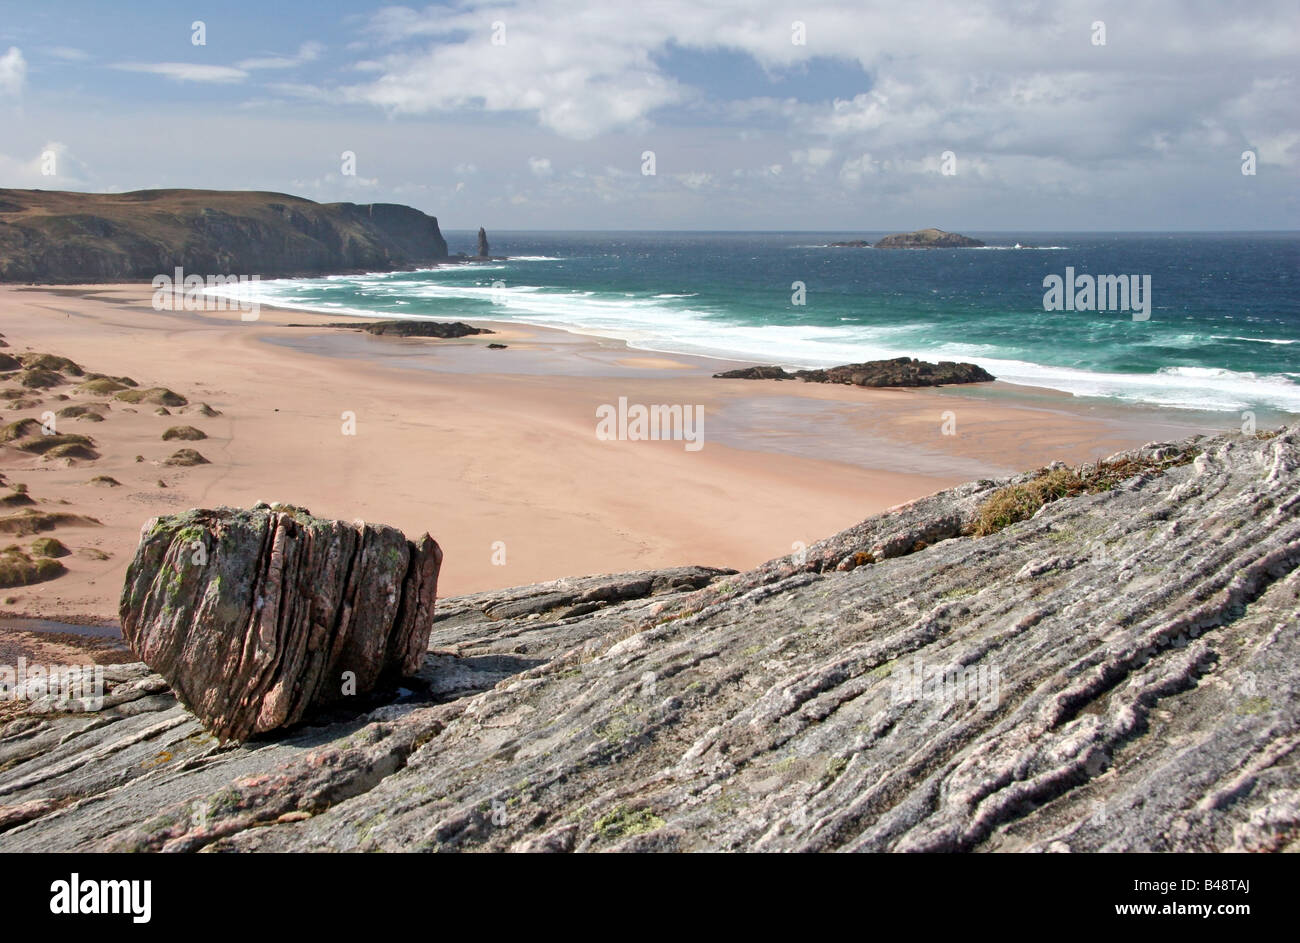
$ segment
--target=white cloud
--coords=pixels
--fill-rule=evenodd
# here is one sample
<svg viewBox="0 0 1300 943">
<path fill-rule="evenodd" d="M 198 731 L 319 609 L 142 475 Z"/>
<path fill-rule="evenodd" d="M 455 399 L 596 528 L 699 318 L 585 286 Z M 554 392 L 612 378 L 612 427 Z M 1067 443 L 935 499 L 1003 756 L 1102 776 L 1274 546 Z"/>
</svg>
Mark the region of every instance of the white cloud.
<svg viewBox="0 0 1300 943">
<path fill-rule="evenodd" d="M 171 62 L 173 63 L 117 63 L 110 67 L 118 70 L 162 75 L 173 80 L 204 83 L 226 83 L 241 82 L 248 77 L 248 73 L 241 69 L 224 66 Z"/>
<path fill-rule="evenodd" d="M 825 167 L 834 155 L 834 151 L 829 148 L 816 147 L 791 151 L 790 156 L 792 164 L 806 171 L 815 171 Z"/>
<path fill-rule="evenodd" d="M 81 186 L 87 182 L 86 169 L 65 144 L 57 141 L 47 141 L 40 151 L 30 158 L 18 158 L 0 153 L 0 186 L 25 188 L 64 189 Z"/>
<path fill-rule="evenodd" d="M 308 41 L 301 45 L 296 55 L 288 56 L 273 56 L 258 58 L 249 58 L 236 63 L 237 68 L 243 70 L 274 69 L 283 69 L 292 68 L 315 60 L 319 58 L 325 47 L 317 42 Z"/>
<path fill-rule="evenodd" d="M 705 187 L 711 183 L 713 179 L 713 174 L 705 172 L 688 172 L 690 173 L 677 174 L 673 177 L 689 189 L 694 190 L 699 190 Z"/>
<path fill-rule="evenodd" d="M 528 162 L 530 170 L 536 177 L 547 177 L 551 175 L 552 171 L 552 166 L 549 158 L 541 157 L 529 157 Z"/>
<path fill-rule="evenodd" d="M 25 84 L 27 68 L 26 62 L 20 49 L 11 46 L 6 53 L 0 57 L 0 95 L 17 96 L 21 95 Z"/>
<path fill-rule="evenodd" d="M 839 179 L 847 187 L 856 188 L 860 185 L 864 178 L 876 174 L 880 169 L 880 162 L 873 160 L 871 154 L 867 153 L 857 158 L 847 160 L 842 163 L 839 173 Z"/>
<path fill-rule="evenodd" d="M 880 160 L 921 160 L 950 148 L 966 156 L 1028 156 L 1050 161 L 1063 154 L 1076 167 L 1132 158 L 1135 141 L 1166 142 L 1175 153 L 1212 149 L 1197 116 L 1216 119 L 1221 130 L 1252 129 L 1261 140 L 1296 130 L 1290 74 L 1300 39 L 1300 24 L 1280 2 L 1233 10 L 1231 18 L 1191 14 L 1176 0 L 1154 0 L 1110 17 L 1107 47 L 1092 47 L 1090 25 L 1099 16 L 1095 0 L 1063 0 L 1059 7 L 985 0 L 946 0 L 904 5 L 866 0 L 827 0 L 792 12 L 786 0 L 659 0 L 655 4 L 590 6 L 575 11 L 570 0 L 464 0 L 450 7 L 386 7 L 367 22 L 366 80 L 335 90 L 344 101 L 376 104 L 392 114 L 430 114 L 480 111 L 523 116 L 561 137 L 580 140 L 672 123 L 670 108 L 694 109 L 736 126 L 757 121 L 803 136 L 805 144 L 790 156 L 790 167 L 805 179 L 868 150 Z M 770 89 L 756 87 L 753 99 L 719 102 L 664 71 L 659 55 L 668 49 L 745 52 L 772 76 L 802 70 L 814 59 L 857 63 L 870 78 L 856 88 L 849 82 L 835 102 L 769 98 Z M 790 22 L 797 17 L 807 25 L 807 45 L 791 43 Z M 492 22 L 505 23 L 505 44 L 492 45 Z"/>
</svg>

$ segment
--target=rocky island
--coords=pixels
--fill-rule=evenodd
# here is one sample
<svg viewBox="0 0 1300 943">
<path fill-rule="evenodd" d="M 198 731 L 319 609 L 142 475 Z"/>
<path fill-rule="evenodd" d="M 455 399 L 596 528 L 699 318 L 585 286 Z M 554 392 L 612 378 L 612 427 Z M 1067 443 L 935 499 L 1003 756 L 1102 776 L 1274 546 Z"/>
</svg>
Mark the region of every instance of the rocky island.
<svg viewBox="0 0 1300 943">
<path fill-rule="evenodd" d="M 934 228 L 929 228 L 907 233 L 902 233 L 886 236 L 874 244 L 874 248 L 882 249 L 899 248 L 909 249 L 954 248 L 977 248 L 984 247 L 985 243 L 977 239 L 954 233 L 947 232 Z"/>
</svg>

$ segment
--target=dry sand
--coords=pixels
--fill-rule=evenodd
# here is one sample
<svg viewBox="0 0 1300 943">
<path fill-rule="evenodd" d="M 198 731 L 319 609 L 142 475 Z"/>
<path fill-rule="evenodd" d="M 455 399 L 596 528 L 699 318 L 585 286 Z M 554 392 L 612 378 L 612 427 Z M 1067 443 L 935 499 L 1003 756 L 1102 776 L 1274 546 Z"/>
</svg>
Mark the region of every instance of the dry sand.
<svg viewBox="0 0 1300 943">
<path fill-rule="evenodd" d="M 238 312 L 155 312 L 146 285 L 0 290 L 0 328 L 12 354 L 29 350 L 69 356 L 88 371 L 133 377 L 142 387 L 163 386 L 222 412 L 211 419 L 174 407 L 170 415 L 75 390 L 74 383 L 35 393 L 38 405 L 15 411 L 0 400 L 4 423 L 86 401 L 109 404 L 105 422 L 59 419 L 58 431 L 91 435 L 101 456 L 98 460 L 48 460 L 0 444 L 0 473 L 27 486 L 40 510 L 65 510 L 97 518 L 103 526 L 61 527 L 53 534 L 74 550 L 63 576 L 41 584 L 0 590 L 0 612 L 63 620 L 115 618 L 119 591 L 142 524 L 150 517 L 192 507 L 284 500 L 321 515 L 394 524 L 412 536 L 431 532 L 447 554 L 439 589 L 442 596 L 576 575 L 695 563 L 746 568 L 843 529 L 878 511 L 957 483 L 1039 466 L 1053 460 L 1084 461 L 1154 439 L 1214 431 L 1198 418 L 1088 405 L 1057 393 L 987 383 L 982 389 L 874 390 L 785 382 L 722 381 L 709 376 L 732 363 L 631 350 L 621 342 L 520 325 L 485 322 L 499 333 L 456 340 L 390 338 L 337 329 L 286 327 L 340 319 L 264 308 L 256 322 L 242 321 Z M 600 441 L 595 432 L 598 405 L 629 403 L 703 405 L 705 447 L 690 451 L 680 442 Z M 197 448 L 211 463 L 182 469 L 161 463 L 179 447 Z M 174 425 L 195 425 L 209 436 L 201 442 L 163 442 L 160 434 Z M 100 474 L 117 479 L 120 488 L 88 484 Z M 957 435 L 943 435 L 944 413 L 952 413 Z M 349 413 L 355 416 L 355 435 L 344 434 Z M 27 547 L 32 537 L 1 539 Z"/>
</svg>

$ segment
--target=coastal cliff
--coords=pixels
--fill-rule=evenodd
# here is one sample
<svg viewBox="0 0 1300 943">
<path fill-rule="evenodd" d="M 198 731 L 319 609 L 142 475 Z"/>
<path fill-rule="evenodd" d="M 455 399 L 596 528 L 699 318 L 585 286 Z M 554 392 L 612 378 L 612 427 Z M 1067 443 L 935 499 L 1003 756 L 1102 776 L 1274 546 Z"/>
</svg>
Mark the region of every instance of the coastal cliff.
<svg viewBox="0 0 1300 943">
<path fill-rule="evenodd" d="M 258 275 L 264 277 L 318 274 L 356 270 L 387 271 L 446 259 L 448 247 L 440 232 L 437 219 L 411 207 L 393 204 L 318 203 L 283 193 L 173 189 L 100 194 L 53 191 L 0 189 L 0 282 L 82 283 L 149 279 L 180 267 L 194 274 Z"/>
<path fill-rule="evenodd" d="M 1298 610 L 1300 606 L 1300 429 L 1153 444 L 1073 469 L 1060 465 L 999 480 L 979 480 L 914 501 L 746 573 L 696 567 L 570 579 L 440 600 L 423 666 L 405 685 L 244 745 L 220 744 L 143 663 L 106 667 L 103 703 L 85 712 L 60 710 L 38 697 L 0 716 L 0 850 L 283 851 L 405 850 L 1133 851 L 1296 850 L 1300 824 L 1295 748 L 1300 729 Z"/>
</svg>

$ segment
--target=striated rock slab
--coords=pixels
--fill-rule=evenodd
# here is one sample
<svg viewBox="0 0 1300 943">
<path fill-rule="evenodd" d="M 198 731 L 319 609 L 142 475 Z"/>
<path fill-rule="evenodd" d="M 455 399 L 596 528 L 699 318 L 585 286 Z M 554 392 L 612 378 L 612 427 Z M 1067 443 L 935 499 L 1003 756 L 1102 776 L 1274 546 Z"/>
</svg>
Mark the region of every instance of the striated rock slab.
<svg viewBox="0 0 1300 943">
<path fill-rule="evenodd" d="M 441 550 L 427 534 L 412 544 L 395 527 L 317 519 L 302 509 L 261 504 L 252 509 L 195 510 L 151 520 L 143 529 L 141 542 L 129 567 L 120 606 L 124 638 L 139 657 L 168 681 L 176 695 L 221 740 L 241 740 L 295 723 L 316 707 L 369 691 L 382 680 L 416 673 L 423 659 L 432 626 Z"/>
<path fill-rule="evenodd" d="M 986 537 L 966 536 L 988 496 L 1033 476 L 973 482 L 900 507 L 741 575 L 695 568 L 568 580 L 450 599 L 440 606 L 420 676 L 430 683 L 426 701 L 373 704 L 346 717 L 327 716 L 258 744 L 218 744 L 144 665 L 109 666 L 102 709 L 82 714 L 27 710 L 0 721 L 0 850 L 448 851 L 762 850 L 775 851 L 1300 851 L 1300 427 L 1267 436 L 1222 435 L 1176 446 L 1160 442 L 1115 458 L 1142 470 L 1099 492 L 1066 496 Z"/>
</svg>

